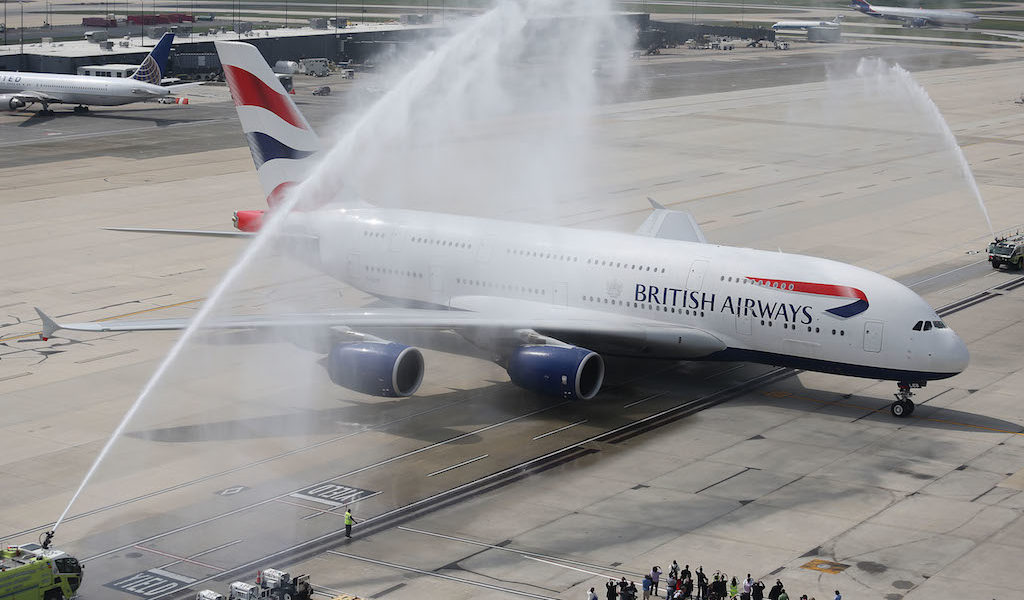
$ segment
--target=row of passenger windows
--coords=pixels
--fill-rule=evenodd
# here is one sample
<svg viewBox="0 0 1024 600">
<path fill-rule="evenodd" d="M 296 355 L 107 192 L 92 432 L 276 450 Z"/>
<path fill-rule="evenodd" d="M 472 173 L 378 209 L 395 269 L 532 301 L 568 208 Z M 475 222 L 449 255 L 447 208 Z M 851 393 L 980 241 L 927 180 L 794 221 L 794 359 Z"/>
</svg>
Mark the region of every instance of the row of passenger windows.
<svg viewBox="0 0 1024 600">
<path fill-rule="evenodd" d="M 586 264 L 592 264 L 596 266 L 603 266 L 649 272 L 660 273 L 665 273 L 665 268 L 660 268 L 656 266 L 631 264 L 632 263 L 625 263 L 608 260 L 588 259 Z"/>
<path fill-rule="evenodd" d="M 578 262 L 578 257 L 548 253 L 524 250 L 512 249 L 506 249 L 507 254 L 545 259 L 550 259 L 568 262 Z"/>
<path fill-rule="evenodd" d="M 733 282 L 743 284 L 752 284 L 759 285 L 763 287 L 769 287 L 787 290 L 793 290 L 795 286 L 791 283 L 769 282 L 765 281 L 763 282 L 745 277 L 721 276 L 720 281 Z"/>
<path fill-rule="evenodd" d="M 795 331 L 798 327 L 797 324 L 791 324 L 783 321 L 782 325 L 784 329 L 791 329 Z M 821 328 L 808 326 L 806 328 L 808 333 L 821 333 Z M 759 321 L 761 326 L 773 327 L 773 321 L 769 320 L 762 320 Z M 831 329 L 831 335 L 836 335 L 845 336 L 845 330 L 841 330 Z"/>
<path fill-rule="evenodd" d="M 688 315 L 704 317 L 706 312 L 693 309 L 687 309 L 671 307 L 660 305 L 648 304 L 622 300 L 588 296 L 582 296 L 583 302 L 587 302 L 601 304 L 606 304 L 629 307 L 660 312 L 668 312 L 673 314 Z"/>
<path fill-rule="evenodd" d="M 536 295 L 546 295 L 546 290 L 539 288 L 534 288 L 509 284 L 500 284 L 492 282 L 473 280 L 469 280 L 457 278 L 455 283 L 466 285 L 481 287 L 491 289 L 498 289 L 506 291 L 518 292 Z"/>
<path fill-rule="evenodd" d="M 930 331 L 933 327 L 936 329 L 943 329 L 947 327 L 942 321 L 919 321 L 911 328 L 915 331 Z"/>
<path fill-rule="evenodd" d="M 450 240 L 443 240 L 420 237 L 414 237 L 410 240 L 415 243 L 439 246 L 452 247 L 464 249 L 472 249 L 472 244 L 464 242 L 458 242 Z"/>
<path fill-rule="evenodd" d="M 414 278 L 423 278 L 424 274 L 416 272 L 400 270 L 374 266 L 364 266 L 364 270 L 368 272 L 392 275 L 396 275 Z"/>
</svg>

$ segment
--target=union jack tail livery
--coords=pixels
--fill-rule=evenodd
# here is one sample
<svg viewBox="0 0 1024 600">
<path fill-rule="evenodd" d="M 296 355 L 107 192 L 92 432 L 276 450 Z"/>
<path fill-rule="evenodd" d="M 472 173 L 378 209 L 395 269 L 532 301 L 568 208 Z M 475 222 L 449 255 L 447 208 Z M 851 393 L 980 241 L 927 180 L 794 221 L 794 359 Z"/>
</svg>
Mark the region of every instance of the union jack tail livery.
<svg viewBox="0 0 1024 600">
<path fill-rule="evenodd" d="M 271 210 L 282 200 L 289 187 L 296 185 L 303 180 L 314 163 L 320 144 L 317 136 L 296 106 L 257 48 L 247 43 L 218 41 L 215 44 L 236 109 L 254 161 L 259 179 Z"/>
<path fill-rule="evenodd" d="M 156 85 L 160 85 L 165 72 L 170 49 L 174 37 L 174 33 L 165 33 L 157 44 L 145 58 L 139 67 L 130 78 L 132 79 Z"/>
</svg>

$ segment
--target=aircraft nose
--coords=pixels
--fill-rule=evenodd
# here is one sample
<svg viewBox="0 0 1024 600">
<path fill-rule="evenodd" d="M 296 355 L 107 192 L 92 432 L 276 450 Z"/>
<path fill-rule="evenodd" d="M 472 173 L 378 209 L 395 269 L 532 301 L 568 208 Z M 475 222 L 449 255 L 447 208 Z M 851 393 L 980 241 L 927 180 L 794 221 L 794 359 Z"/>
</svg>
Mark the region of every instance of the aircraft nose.
<svg viewBox="0 0 1024 600">
<path fill-rule="evenodd" d="M 947 330 L 941 342 L 933 355 L 933 366 L 936 371 L 953 374 L 963 372 L 969 364 L 969 352 L 965 343 L 958 335 L 951 330 Z"/>
</svg>

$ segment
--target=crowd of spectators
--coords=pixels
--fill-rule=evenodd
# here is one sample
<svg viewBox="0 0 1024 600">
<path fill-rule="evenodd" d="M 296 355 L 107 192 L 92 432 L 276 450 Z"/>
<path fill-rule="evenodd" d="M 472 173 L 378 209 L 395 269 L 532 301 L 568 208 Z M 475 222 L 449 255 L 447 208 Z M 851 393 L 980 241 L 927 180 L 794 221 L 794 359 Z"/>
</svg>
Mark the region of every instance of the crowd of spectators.
<svg viewBox="0 0 1024 600">
<path fill-rule="evenodd" d="M 674 559 L 666 575 L 659 566 L 654 566 L 649 573 L 645 575 L 639 589 L 635 583 L 623 577 L 618 582 L 611 578 L 605 585 L 606 591 L 605 596 L 606 600 L 637 600 L 638 593 L 642 593 L 642 600 L 660 598 L 663 593 L 666 600 L 765 600 L 792 600 L 781 580 L 776 580 L 775 584 L 766 592 L 766 585 L 760 580 L 754 580 L 749 573 L 741 582 L 734 574 L 731 578 L 725 573 L 717 571 L 709 578 L 700 566 L 692 572 L 688 564 L 681 568 Z M 588 591 L 588 600 L 600 600 L 594 587 Z M 842 600 L 841 593 L 837 589 L 833 600 Z M 816 600 L 805 595 L 801 595 L 798 600 Z"/>
</svg>

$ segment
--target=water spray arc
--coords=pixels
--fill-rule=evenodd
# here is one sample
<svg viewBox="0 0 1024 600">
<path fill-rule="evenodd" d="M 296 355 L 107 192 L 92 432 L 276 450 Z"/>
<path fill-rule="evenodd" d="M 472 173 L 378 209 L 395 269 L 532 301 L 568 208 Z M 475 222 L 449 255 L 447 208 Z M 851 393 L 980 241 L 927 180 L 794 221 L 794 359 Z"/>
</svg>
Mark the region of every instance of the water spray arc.
<svg viewBox="0 0 1024 600">
<path fill-rule="evenodd" d="M 282 233 L 291 212 L 300 202 L 314 199 L 321 205 L 323 199 L 339 200 L 342 172 L 350 178 L 360 170 L 347 167 L 354 164 L 361 167 L 368 161 L 384 158 L 380 152 L 368 158 L 367 146 L 380 138 L 401 139 L 427 96 L 437 105 L 448 103 L 453 95 L 468 94 L 481 80 L 494 79 L 496 70 L 502 68 L 510 47 L 521 54 L 529 45 L 523 32 L 530 26 L 531 20 L 542 17 L 589 14 L 604 8 L 586 0 L 511 0 L 499 2 L 491 11 L 466 23 L 449 38 L 419 60 L 390 90 L 353 122 L 349 123 L 333 148 L 323 154 L 322 161 L 304 181 L 294 188 L 271 213 L 256 236 L 210 293 L 207 299 L 151 376 L 126 412 L 92 464 L 52 529 L 50 538 L 57 530 L 139 410 L 165 377 L 196 333 L 210 322 L 210 317 L 258 256 Z M 566 90 L 570 93 L 593 93 L 589 87 L 569 85 Z M 583 43 L 596 45 L 603 36 L 590 34 Z M 589 68 L 585 70 L 589 77 L 593 70 Z M 468 96 L 479 101 L 479 95 Z"/>
<path fill-rule="evenodd" d="M 928 121 L 942 136 L 944 146 L 955 157 L 961 174 L 968 185 L 984 217 L 991 235 L 995 238 L 995 232 L 982 196 L 968 161 L 940 110 L 927 92 L 915 79 L 912 74 L 898 64 L 887 65 L 882 59 L 862 58 L 858 64 L 857 75 L 863 78 L 868 78 L 877 83 L 895 82 L 905 93 L 908 98 Z"/>
</svg>

